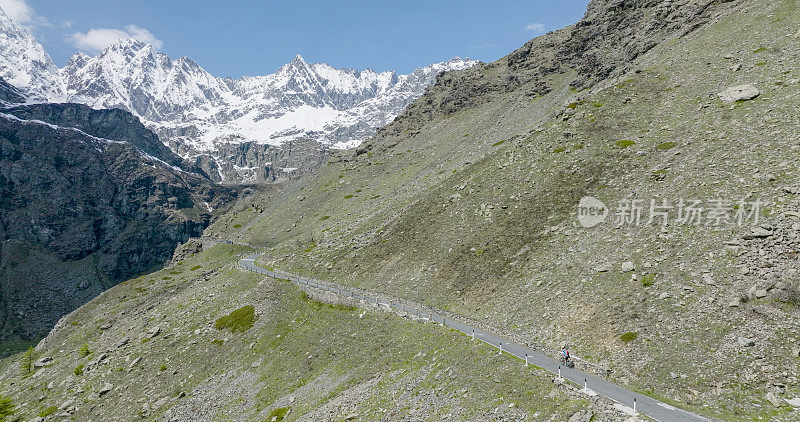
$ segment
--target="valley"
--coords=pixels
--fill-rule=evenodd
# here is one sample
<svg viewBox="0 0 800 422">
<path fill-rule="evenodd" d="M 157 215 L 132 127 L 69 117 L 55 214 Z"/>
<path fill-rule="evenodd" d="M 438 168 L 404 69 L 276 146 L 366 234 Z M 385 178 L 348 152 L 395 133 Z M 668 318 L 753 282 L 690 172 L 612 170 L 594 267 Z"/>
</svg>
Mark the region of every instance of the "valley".
<svg viewBox="0 0 800 422">
<path fill-rule="evenodd" d="M 337 69 L 296 58 L 273 75 L 232 80 L 213 77 L 188 59 L 173 60 L 139 41 L 121 40 L 94 57 L 77 54 L 59 75 L 72 74 L 64 94 L 77 104 L 36 103 L 29 98 L 51 94 L 44 88 L 17 89 L 18 77 L 0 81 L 2 296 L 8 356 L 0 361 L 0 392 L 22 420 L 247 420 L 270 421 L 439 420 L 522 421 L 661 420 L 794 421 L 800 414 L 800 175 L 797 167 L 800 90 L 800 10 L 794 1 L 661 0 L 648 2 L 593 0 L 579 22 L 537 37 L 492 63 L 452 60 L 404 75 Z M 142 101 L 110 96 L 98 86 L 138 81 L 125 89 L 158 79 L 122 74 L 144 67 L 178 78 Z M 558 353 L 567 345 L 579 366 L 558 376 Z M 144 64 L 96 76 L 123 56 Z M 585 203 L 596 207 L 591 225 L 578 210 Z"/>
</svg>

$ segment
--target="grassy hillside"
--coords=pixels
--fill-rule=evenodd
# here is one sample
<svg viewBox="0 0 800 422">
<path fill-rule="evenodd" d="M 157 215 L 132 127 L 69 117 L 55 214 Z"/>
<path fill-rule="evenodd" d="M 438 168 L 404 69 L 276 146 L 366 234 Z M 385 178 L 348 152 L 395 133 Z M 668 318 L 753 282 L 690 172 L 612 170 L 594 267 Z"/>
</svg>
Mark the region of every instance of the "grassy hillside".
<svg viewBox="0 0 800 422">
<path fill-rule="evenodd" d="M 340 154 L 308 178 L 251 195 L 205 231 L 205 243 L 229 239 L 252 247 L 221 244 L 172 264 L 161 271 L 117 285 L 63 319 L 37 349 L 1 361 L 2 394 L 17 404 L 21 417 L 92 419 L 261 420 L 427 420 L 566 419 L 588 410 L 603 419 L 615 417 L 603 400 L 588 400 L 567 386 L 556 386 L 538 371 L 454 332 L 372 309 L 368 310 L 235 268 L 237 256 L 258 249 L 265 265 L 390 294 L 459 313 L 513 337 L 554 350 L 567 341 L 576 355 L 611 371 L 608 376 L 620 384 L 708 416 L 725 420 L 796 420 L 799 412 L 786 400 L 800 397 L 800 261 L 800 184 L 798 178 L 800 71 L 797 64 L 800 14 L 795 1 L 688 1 L 655 3 L 593 2 L 584 22 L 535 40 L 495 63 L 445 76 L 401 116 L 362 148 Z M 601 200 L 613 211 L 622 200 L 699 200 L 729 199 L 732 216 L 741 197 L 769 202 L 759 212 L 760 224 L 647 224 L 585 228 L 577 222 L 577 203 L 587 194 Z M 722 102 L 719 92 L 749 83 L 759 91 L 738 102 Z"/>
<path fill-rule="evenodd" d="M 97 420 L 271 420 L 274 415 L 280 420 L 403 420 L 412 415 L 429 421 L 449 417 L 459 420 L 531 419 L 565 420 L 577 412 L 611 415 L 608 403 L 580 395 L 574 387 L 556 385 L 537 368 L 525 368 L 519 360 L 499 355 L 496 349 L 434 324 L 415 323 L 392 313 L 357 308 L 314 292 L 304 293 L 287 281 L 266 278 L 235 267 L 236 256 L 250 249 L 232 245 L 218 245 L 155 273 L 125 282 L 107 291 L 62 320 L 57 327 L 31 354 L 19 354 L 2 362 L 3 395 L 13 401 L 24 421 L 41 415 L 50 419 Z"/>
<path fill-rule="evenodd" d="M 530 96 L 541 79 L 522 80 L 519 85 L 491 92 L 489 99 L 449 113 L 435 114 L 417 127 L 398 121 L 357 153 L 345 154 L 303 182 L 247 201 L 207 231 L 211 236 L 228 237 L 268 250 L 263 262 L 281 268 L 404 297 L 454 311 L 554 349 L 568 341 L 578 355 L 611 369 L 611 377 L 630 387 L 715 417 L 734 420 L 762 417 L 793 419 L 798 414 L 782 399 L 798 396 L 798 252 L 798 125 L 796 109 L 800 101 L 800 70 L 797 63 L 800 14 L 794 1 L 755 1 L 724 5 L 733 12 L 707 18 L 707 23 L 680 37 L 668 39 L 631 63 L 629 69 L 584 91 L 575 90 L 580 68 L 549 73 L 547 92 Z M 643 225 L 614 228 L 609 222 L 588 230 L 578 225 L 575 206 L 585 194 L 601 199 L 613 211 L 623 199 L 668 200 L 674 205 L 681 199 L 761 199 L 770 203 L 759 212 L 763 228 L 749 225 Z M 723 103 L 717 95 L 728 87 L 754 83 L 761 95 L 749 101 Z M 478 70 L 487 81 L 497 80 L 495 72 L 507 72 L 515 54 Z M 436 103 L 449 89 L 439 85 L 414 104 Z"/>
</svg>

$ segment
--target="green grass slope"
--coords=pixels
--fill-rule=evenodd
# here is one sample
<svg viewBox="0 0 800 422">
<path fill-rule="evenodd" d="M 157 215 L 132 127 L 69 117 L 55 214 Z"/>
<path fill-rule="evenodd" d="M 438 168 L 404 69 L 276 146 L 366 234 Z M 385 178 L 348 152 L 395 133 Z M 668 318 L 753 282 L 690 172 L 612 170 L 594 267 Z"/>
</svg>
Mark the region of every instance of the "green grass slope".
<svg viewBox="0 0 800 422">
<path fill-rule="evenodd" d="M 575 414 L 613 415 L 608 403 L 581 395 L 575 387 L 556 385 L 537 368 L 526 368 L 518 359 L 499 355 L 496 349 L 438 325 L 414 322 L 392 313 L 359 308 L 302 291 L 287 281 L 268 278 L 235 267 L 237 257 L 251 249 L 233 245 L 217 245 L 157 272 L 116 285 L 63 319 L 56 328 L 35 350 L 3 359 L 0 375 L 1 394 L 17 408 L 14 417 L 83 420 L 272 420 L 405 420 L 412 416 L 421 420 L 456 420 L 537 419 L 565 420 Z"/>
<path fill-rule="evenodd" d="M 345 154 L 305 181 L 248 200 L 208 229 L 209 235 L 247 243 L 268 250 L 263 262 L 280 268 L 392 294 L 448 309 L 549 347 L 568 341 L 576 354 L 611 370 L 611 377 L 632 388 L 714 417 L 735 421 L 760 417 L 792 420 L 798 412 L 783 399 L 799 396 L 797 347 L 800 335 L 797 298 L 798 284 L 797 200 L 799 135 L 800 71 L 797 64 L 800 14 L 796 2 L 755 0 L 740 3 L 684 36 L 666 40 L 632 63 L 630 70 L 580 93 L 569 87 L 580 74 L 573 68 L 550 74 L 548 93 L 527 95 L 541 80 L 530 80 L 513 89 L 491 93 L 491 99 L 404 130 L 400 123 L 355 154 Z M 626 197 L 650 200 L 761 198 L 769 203 L 759 215 L 768 235 L 751 238 L 749 226 L 678 225 L 613 228 L 607 223 L 588 230 L 577 225 L 576 205 L 584 194 L 600 198 L 613 210 Z M 761 91 L 757 99 L 725 105 L 716 95 L 728 87 L 752 83 Z M 480 69 L 490 81 L 499 65 Z M 435 89 L 418 102 L 434 101 Z M 633 262 L 633 271 L 622 271 L 624 262 Z"/>
</svg>

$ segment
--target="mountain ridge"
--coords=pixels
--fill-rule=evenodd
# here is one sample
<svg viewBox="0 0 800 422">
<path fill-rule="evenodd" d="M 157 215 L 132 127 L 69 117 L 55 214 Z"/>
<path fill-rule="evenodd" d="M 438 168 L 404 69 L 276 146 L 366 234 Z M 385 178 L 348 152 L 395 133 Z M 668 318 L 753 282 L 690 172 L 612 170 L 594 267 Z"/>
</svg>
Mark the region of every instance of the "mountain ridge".
<svg viewBox="0 0 800 422">
<path fill-rule="evenodd" d="M 261 253 L 258 266 L 331 281 L 350 290 L 373 292 L 384 301 L 399 298 L 474 320 L 511 340 L 556 357 L 563 344 L 608 379 L 628 389 L 715 420 L 797 420 L 800 413 L 800 173 L 797 167 L 800 90 L 799 10 L 793 1 L 593 0 L 584 22 L 549 34 L 490 64 L 441 78 L 390 127 L 355 151 L 338 154 L 308 177 L 252 193 L 215 222 L 164 270 L 116 286 L 70 315 L 28 356 L 41 365 L 19 369 L 23 354 L 7 359 L 0 378 L 26 418 L 55 405 L 64 418 L 120 419 L 137 411 L 142 418 L 180 420 L 246 419 L 261 420 L 632 420 L 631 409 L 604 403 L 590 391 L 553 377 L 519 382 L 534 374 L 491 347 L 465 337 L 451 361 L 452 344 L 419 341 L 431 325 L 377 327 L 374 311 L 352 309 L 343 294 L 337 299 L 313 288 L 299 293 L 291 283 L 240 271 L 235 266 L 242 256 Z M 685 224 L 670 217 L 669 222 L 582 225 L 580 203 L 589 195 L 625 217 L 624 203 L 656 204 L 662 199 L 676 205 L 684 198 L 770 199 L 757 224 Z M 744 86 L 755 95 L 731 104 L 720 97 Z M 564 43 L 597 36 L 584 55 Z M 574 59 L 583 56 L 588 61 L 559 61 L 561 52 Z"/>
<path fill-rule="evenodd" d="M 408 74 L 398 74 L 393 71 L 376 72 L 371 69 L 338 69 L 323 63 L 307 63 L 299 54 L 271 74 L 230 79 L 213 76 L 188 57 L 171 58 L 145 43 L 131 38 L 118 40 L 93 57 L 80 51 L 72 56 L 63 68 L 58 69 L 49 56 L 26 29 L 16 25 L 0 11 L 0 75 L 23 92 L 30 102 L 75 102 L 98 108 L 121 108 L 134 114 L 174 152 L 198 165 L 217 182 L 242 183 L 272 181 L 310 170 L 328 155 L 328 150 L 353 148 L 370 137 L 377 128 L 388 123 L 425 90 L 442 71 L 467 69 L 478 62 L 458 58 L 422 67 Z M 238 155 L 236 145 L 246 145 L 245 149 L 259 153 Z M 293 149 L 292 143 L 302 145 L 301 150 Z"/>
</svg>

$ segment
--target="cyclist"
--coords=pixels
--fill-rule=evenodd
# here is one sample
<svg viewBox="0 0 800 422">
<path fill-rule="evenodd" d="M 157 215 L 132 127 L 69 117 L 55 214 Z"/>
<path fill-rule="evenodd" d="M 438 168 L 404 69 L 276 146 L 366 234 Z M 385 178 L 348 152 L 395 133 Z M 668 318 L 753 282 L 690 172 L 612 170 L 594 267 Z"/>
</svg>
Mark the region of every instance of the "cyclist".
<svg viewBox="0 0 800 422">
<path fill-rule="evenodd" d="M 572 367 L 573 363 L 571 361 L 571 357 L 569 349 L 566 343 L 562 346 L 561 354 L 561 358 L 564 363 L 567 367 Z"/>
</svg>

